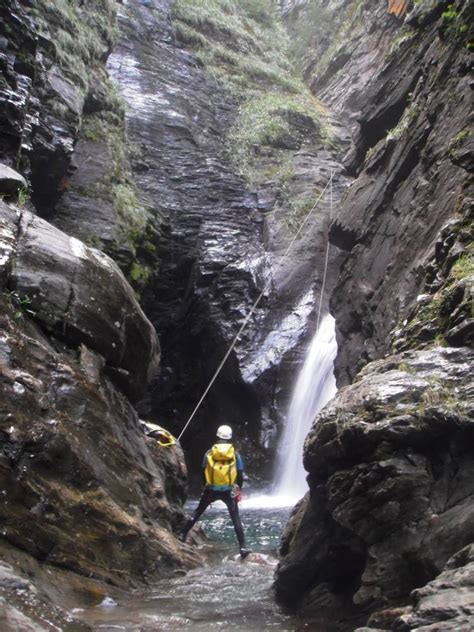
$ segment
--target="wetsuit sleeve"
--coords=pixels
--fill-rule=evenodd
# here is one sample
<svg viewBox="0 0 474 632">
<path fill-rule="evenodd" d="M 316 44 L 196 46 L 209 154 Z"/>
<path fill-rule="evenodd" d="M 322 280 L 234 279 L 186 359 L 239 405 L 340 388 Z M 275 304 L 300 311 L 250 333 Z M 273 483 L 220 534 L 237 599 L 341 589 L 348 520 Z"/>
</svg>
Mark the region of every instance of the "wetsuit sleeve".
<svg viewBox="0 0 474 632">
<path fill-rule="evenodd" d="M 236 457 L 237 477 L 236 482 L 239 487 L 242 488 L 243 482 L 243 462 L 241 457 L 239 453 L 238 454 L 237 452 Z"/>
<path fill-rule="evenodd" d="M 207 483 L 205 475 L 205 471 L 207 460 L 207 456 L 209 452 L 208 450 L 204 455 L 202 463 L 202 482 L 203 486 L 207 486 Z"/>
</svg>

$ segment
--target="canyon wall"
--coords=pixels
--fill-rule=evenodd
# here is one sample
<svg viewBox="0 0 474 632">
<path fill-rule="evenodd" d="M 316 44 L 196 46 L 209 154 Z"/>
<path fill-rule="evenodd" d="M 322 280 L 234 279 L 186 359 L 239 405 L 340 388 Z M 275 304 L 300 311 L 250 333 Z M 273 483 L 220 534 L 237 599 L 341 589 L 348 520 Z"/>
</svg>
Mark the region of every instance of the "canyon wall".
<svg viewBox="0 0 474 632">
<path fill-rule="evenodd" d="M 420 2 L 400 19 L 387 13 L 385 2 L 366 1 L 354 3 L 301 3 L 288 15 L 294 37 L 303 28 L 309 43 L 301 62 L 313 89 L 344 116 L 354 133 L 352 146 L 345 159 L 346 171 L 356 178 L 343 197 L 330 231 L 331 240 L 348 253 L 329 304 L 336 321 L 339 350 L 335 367 L 340 392 L 317 418 L 305 442 L 304 461 L 311 490 L 294 511 L 283 538 L 282 557 L 276 580 L 277 597 L 284 603 L 342 613 L 345 608 L 347 629 L 352 629 L 349 617 L 384 610 L 370 619 L 371 629 L 413 629 L 445 620 L 443 629 L 458 629 L 472 621 L 472 603 L 462 601 L 473 576 L 468 555 L 459 555 L 461 569 L 446 591 L 434 587 L 413 591 L 437 577 L 449 559 L 473 541 L 473 487 L 471 454 L 473 442 L 472 343 L 473 254 L 472 249 L 472 156 L 470 65 L 472 8 L 463 2 Z M 420 595 L 435 594 L 436 605 L 420 607 Z"/>
<path fill-rule="evenodd" d="M 143 433 L 135 407 L 160 366 L 160 348 L 156 331 L 138 303 L 137 293 L 143 284 L 133 271 L 151 265 L 153 253 L 149 243 L 156 235 L 154 219 L 138 199 L 137 189 L 132 179 L 124 125 L 124 106 L 108 77 L 105 64 L 117 35 L 115 3 L 106 0 L 88 3 L 49 2 L 21 3 L 10 0 L 2 3 L 0 29 L 0 195 L 0 444 L 2 587 L 11 603 L 20 596 L 15 587 L 26 585 L 22 607 L 36 621 L 46 621 L 52 612 L 42 591 L 47 587 L 64 591 L 60 598 L 46 592 L 55 602 L 68 594 L 106 595 L 105 583 L 126 586 L 197 565 L 201 558 L 176 540 L 172 532 L 184 521 L 183 505 L 187 491 L 187 472 L 181 447 L 163 448 Z M 18 630 L 33 624 L 19 615 Z M 57 612 L 58 621 L 66 625 L 65 613 Z"/>
</svg>

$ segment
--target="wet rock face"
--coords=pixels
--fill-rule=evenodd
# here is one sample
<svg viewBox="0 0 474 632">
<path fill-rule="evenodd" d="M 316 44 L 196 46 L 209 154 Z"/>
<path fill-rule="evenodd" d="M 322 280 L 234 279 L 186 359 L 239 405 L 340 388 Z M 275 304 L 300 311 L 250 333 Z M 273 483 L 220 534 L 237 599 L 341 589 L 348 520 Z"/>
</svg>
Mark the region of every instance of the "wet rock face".
<svg viewBox="0 0 474 632">
<path fill-rule="evenodd" d="M 310 491 L 290 521 L 282 543 L 282 557 L 276 583 L 278 599 L 288 603 L 299 602 L 305 608 L 327 607 L 348 600 L 362 610 L 400 602 L 413 588 L 422 586 L 442 570 L 449 557 L 474 538 L 472 451 L 474 414 L 472 384 L 468 374 L 474 355 L 467 349 L 439 348 L 431 351 L 406 352 L 368 365 L 353 385 L 341 389 L 337 397 L 325 407 L 305 442 L 304 463 L 309 473 Z"/>
<path fill-rule="evenodd" d="M 99 250 L 89 248 L 78 240 L 65 234 L 41 219 L 26 211 L 14 211 L 0 201 L 0 225 L 2 229 L 2 250 L 4 254 L 1 261 L 0 276 L 7 287 L 19 297 L 45 329 L 66 342 L 70 348 L 82 344 L 99 353 L 107 370 L 131 398 L 139 398 L 159 362 L 159 347 L 155 331 L 138 304 L 133 292 L 115 263 Z"/>
<path fill-rule="evenodd" d="M 142 295 L 143 303 L 161 338 L 163 367 L 139 411 L 179 433 L 207 385 L 259 293 L 268 283 L 268 291 L 204 404 L 182 440 L 197 471 L 219 423 L 233 425 L 248 463 L 257 462 L 258 477 L 262 476 L 262 457 L 273 452 L 277 426 L 286 410 L 295 367 L 300 364 L 313 322 L 324 262 L 325 243 L 321 240 L 327 229 L 328 203 L 315 216 L 294 251 L 276 273 L 292 235 L 283 224 L 288 207 L 278 199 L 275 183 L 252 189 L 235 172 L 224 139 L 237 115 L 239 103 L 203 70 L 195 55 L 178 38 L 169 17 L 169 2 L 157 1 L 150 3 L 134 3 L 121 7 L 119 22 L 123 38 L 109 60 L 108 67 L 127 104 L 127 127 L 130 138 L 138 149 L 134 161 L 135 180 L 160 222 L 156 253 L 160 261 L 158 278 Z M 336 160 L 317 143 L 301 140 L 304 135 L 318 136 L 303 117 L 291 125 L 298 137 L 279 139 L 287 148 L 290 144 L 297 156 L 294 181 L 288 184 L 290 195 L 314 194 L 314 190 L 325 186 L 331 169 L 339 170 Z M 331 270 L 337 267 L 337 248 L 331 254 Z M 335 185 L 339 193 L 345 182 L 337 177 Z M 317 241 L 323 245 L 313 249 L 306 246 Z M 275 166 L 269 158 L 268 170 Z"/>
<path fill-rule="evenodd" d="M 472 153 L 469 114 L 471 98 L 468 75 L 467 25 L 472 21 L 472 9 L 461 1 L 447 13 L 447 2 L 420 2 L 403 20 L 387 13 L 387 2 L 323 2 L 295 2 L 287 16 L 308 79 L 319 97 L 349 121 L 354 133 L 353 147 L 344 160 L 349 173 L 358 176 L 344 197 L 330 232 L 331 242 L 350 252 L 332 298 L 331 310 L 337 321 L 339 354 L 335 365 L 339 385 L 349 383 L 365 363 L 386 353 L 392 344 L 394 333 L 405 339 L 396 349 L 431 343 L 437 337 L 450 338 L 449 344 L 469 344 L 472 334 L 467 315 L 459 318 L 462 303 L 470 298 L 455 298 L 452 311 L 458 310 L 456 323 L 448 323 L 447 309 L 440 315 L 436 304 L 446 296 L 435 296 L 448 275 L 449 268 L 472 240 L 471 191 L 468 166 Z M 424 296 L 424 314 L 418 315 L 417 297 Z M 402 331 L 407 324 L 413 325 L 408 344 Z"/>
<path fill-rule="evenodd" d="M 194 57 L 178 47 L 171 27 L 168 2 L 154 2 L 152 6 L 143 2 L 122 7 L 119 18 L 122 38 L 109 61 L 109 69 L 127 103 L 127 121 L 129 136 L 138 149 L 135 164 L 136 182 L 161 222 L 157 252 L 160 262 L 159 278 L 142 296 L 143 302 L 160 336 L 163 356 L 162 371 L 140 411 L 178 433 L 181 429 L 223 356 L 235 331 L 235 320 L 244 316 L 265 266 L 261 244 L 262 218 L 255 196 L 248 193 L 240 179 L 233 174 L 223 149 L 222 136 L 226 121 L 232 118 L 236 106 L 216 83 L 197 67 Z M 194 422 L 183 442 L 198 465 L 219 424 L 245 425 L 246 431 L 257 425 L 258 405 L 255 396 L 242 382 L 236 359 L 232 356 L 203 410 Z M 242 254 L 254 263 L 252 269 L 239 269 Z"/>
<path fill-rule="evenodd" d="M 361 173 L 347 194 L 332 229 L 332 241 L 351 251 L 332 299 L 332 310 L 336 318 L 341 351 L 336 361 L 336 371 L 340 385 L 351 381 L 363 362 L 381 356 L 390 347 L 390 332 L 407 325 L 416 310 L 417 298 L 426 293 L 425 304 L 432 302 L 450 268 L 465 250 L 473 236 L 469 218 L 472 192 L 467 171 L 456 158 L 464 149 L 468 134 L 463 132 L 468 125 L 471 98 L 467 70 L 466 46 L 460 27 L 472 18 L 467 7 L 460 2 L 456 7 L 456 24 L 451 24 L 436 11 L 425 21 L 415 15 L 407 18 L 406 38 L 397 50 L 391 53 L 366 92 L 367 100 L 359 117 L 360 126 L 348 163 L 351 169 Z M 419 346 L 447 334 L 452 327 L 445 322 L 412 335 L 412 344 Z M 460 327 L 460 336 L 452 338 L 451 344 L 469 344 L 469 329 Z M 470 316 L 466 314 L 455 323 L 457 327 Z M 446 314 L 436 320 L 447 321 Z"/>
<path fill-rule="evenodd" d="M 376 0 L 362 0 L 356 4 L 348 0 L 292 0 L 282 3 L 283 12 L 290 32 L 293 38 L 293 46 L 307 81 L 313 91 L 337 116 L 346 121 L 354 130 L 361 109 L 367 104 L 367 90 L 373 77 L 374 69 L 383 64 L 387 52 L 399 34 L 402 22 L 387 13 L 387 3 Z"/>
<path fill-rule="evenodd" d="M 28 177 L 33 187 L 35 202 L 39 208 L 48 207 L 59 195 L 63 178 L 67 175 L 87 94 L 94 81 L 96 67 L 101 66 L 111 42 L 109 38 L 113 17 L 112 2 L 108 6 L 100 0 L 94 0 L 91 12 L 84 12 L 82 7 L 69 7 L 57 2 L 20 3 L 15 0 L 6 0 L 1 7 L 0 33 L 2 40 L 0 51 L 0 62 L 3 75 L 0 92 L 0 110 L 2 121 L 2 142 L 0 160 L 14 166 L 20 165 L 22 173 Z"/>
<path fill-rule="evenodd" d="M 282 540 L 282 560 L 276 577 L 277 596 L 281 601 L 306 608 L 353 614 L 387 608 L 369 620 L 370 629 L 408 630 L 432 623 L 434 629 L 452 629 L 439 622 L 462 615 L 454 602 L 452 610 L 436 598 L 430 583 L 442 571 L 447 559 L 473 540 L 472 427 L 473 412 L 472 371 L 472 190 L 467 169 L 470 160 L 469 119 L 470 100 L 465 26 L 472 20 L 471 8 L 462 2 L 452 3 L 421 2 L 402 22 L 385 14 L 386 3 L 362 2 L 350 19 L 342 19 L 350 3 L 338 3 L 337 33 L 347 33 L 347 44 L 342 45 L 353 54 L 338 56 L 324 38 L 316 45 L 314 81 L 330 104 L 338 94 L 338 110 L 353 121 L 354 141 L 345 163 L 355 179 L 343 197 L 330 231 L 330 240 L 349 253 L 331 297 L 330 308 L 336 319 L 339 350 L 335 365 L 340 392 L 317 417 L 305 445 L 304 459 L 311 491 L 295 510 Z M 297 3 L 301 16 L 313 3 Z M 405 606 L 413 588 L 421 588 L 412 596 L 412 606 Z M 350 88 L 356 61 L 361 66 Z M 322 67 L 333 68 L 336 74 L 323 74 Z M 291 28 L 302 28 L 298 16 Z M 459 609 L 464 598 L 460 587 Z"/>
<path fill-rule="evenodd" d="M 186 475 L 182 452 L 176 447 L 164 450 L 145 437 L 139 428 L 137 415 L 130 403 L 104 374 L 102 357 L 83 346 L 79 363 L 75 350 L 45 336 L 40 314 L 32 321 L 21 295 L 14 290 L 2 296 L 0 352 L 0 412 L 2 423 L 0 432 L 2 505 L 1 509 L 2 537 L 15 562 L 15 550 L 20 549 L 38 560 L 85 575 L 124 585 L 135 578 L 143 579 L 148 575 L 161 575 L 176 567 L 193 564 L 194 556 L 181 552 L 171 531 L 183 519 L 182 508 L 186 487 Z"/>
<path fill-rule="evenodd" d="M 140 395 L 159 358 L 155 331 L 141 310 L 132 291 L 115 263 L 101 252 L 88 247 L 26 211 L 0 204 L 2 301 L 1 308 L 0 371 L 2 428 L 0 432 L 3 537 L 7 543 L 51 564 L 117 583 L 126 583 L 130 577 L 163 572 L 170 567 L 192 563 L 192 557 L 182 556 L 170 531 L 183 519 L 182 505 L 186 491 L 186 472 L 180 448 L 163 449 L 141 433 L 136 412 L 123 392 L 134 398 Z M 27 532 L 22 528 L 25 521 L 30 525 Z"/>
</svg>

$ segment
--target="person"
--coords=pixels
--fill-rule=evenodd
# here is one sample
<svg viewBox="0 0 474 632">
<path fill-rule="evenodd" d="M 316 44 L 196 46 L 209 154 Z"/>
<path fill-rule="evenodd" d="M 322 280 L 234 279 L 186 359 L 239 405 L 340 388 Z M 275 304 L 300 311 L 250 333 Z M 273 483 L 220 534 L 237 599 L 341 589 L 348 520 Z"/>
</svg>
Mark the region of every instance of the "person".
<svg viewBox="0 0 474 632">
<path fill-rule="evenodd" d="M 232 438 L 232 430 L 230 426 L 223 425 L 218 428 L 216 443 L 205 453 L 202 464 L 205 486 L 197 507 L 192 518 L 188 520 L 179 536 L 180 540 L 184 542 L 189 531 L 194 526 L 210 504 L 217 500 L 221 500 L 226 505 L 232 521 L 239 545 L 242 560 L 249 555 L 250 551 L 246 548 L 244 532 L 239 513 L 238 504 L 240 500 L 240 492 L 243 482 L 243 464 L 241 456 L 230 442 Z"/>
</svg>

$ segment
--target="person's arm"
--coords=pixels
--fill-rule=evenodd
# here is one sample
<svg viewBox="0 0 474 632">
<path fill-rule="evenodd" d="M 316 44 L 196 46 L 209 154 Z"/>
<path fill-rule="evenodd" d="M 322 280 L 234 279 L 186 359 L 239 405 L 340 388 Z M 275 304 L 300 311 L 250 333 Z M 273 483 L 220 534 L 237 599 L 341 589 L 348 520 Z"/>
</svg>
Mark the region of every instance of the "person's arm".
<svg viewBox="0 0 474 632">
<path fill-rule="evenodd" d="M 205 477 L 205 472 L 207 461 L 207 456 L 209 451 L 207 451 L 204 455 L 202 465 L 202 482 L 204 487 L 208 486 L 207 485 L 206 476 Z"/>
<path fill-rule="evenodd" d="M 243 462 L 241 457 L 239 453 L 237 453 L 236 457 L 237 477 L 236 482 L 239 487 L 242 488 L 243 482 Z"/>
</svg>

